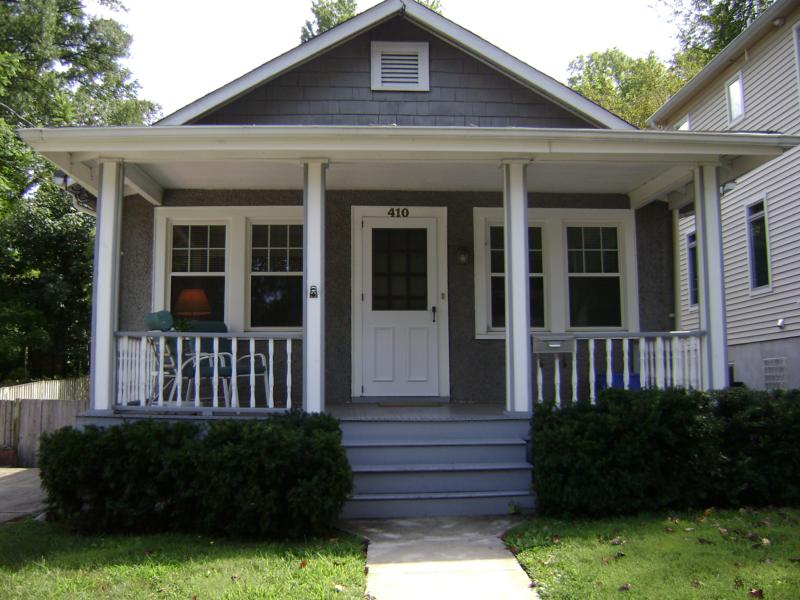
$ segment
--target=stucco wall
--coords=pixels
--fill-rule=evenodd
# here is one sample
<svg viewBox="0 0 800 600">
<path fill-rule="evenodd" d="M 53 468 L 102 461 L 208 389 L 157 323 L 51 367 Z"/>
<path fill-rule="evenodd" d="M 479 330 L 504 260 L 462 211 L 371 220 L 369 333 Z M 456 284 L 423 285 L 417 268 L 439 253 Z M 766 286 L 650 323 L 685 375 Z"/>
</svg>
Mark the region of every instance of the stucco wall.
<svg viewBox="0 0 800 600">
<path fill-rule="evenodd" d="M 455 259 L 455 249 L 465 246 L 474 258 L 472 209 L 476 206 L 497 207 L 502 205 L 501 193 L 358 191 L 328 191 L 326 208 L 326 369 L 328 402 L 342 402 L 350 398 L 351 356 L 351 260 L 350 231 L 351 207 L 355 205 L 420 206 L 443 206 L 448 208 L 448 271 L 451 397 L 454 402 L 504 402 L 504 343 L 499 340 L 475 340 L 474 265 L 458 265 Z M 672 248 L 669 211 L 658 205 L 652 205 L 636 213 L 637 241 L 641 258 L 639 267 L 641 329 L 667 330 L 672 299 L 671 264 Z M 120 308 L 121 329 L 140 329 L 151 302 L 153 207 L 139 198 L 125 199 L 123 221 Z M 265 205 L 299 205 L 302 201 L 302 191 L 237 191 L 171 190 L 166 192 L 164 206 Z M 619 195 L 590 195 L 532 194 L 528 203 L 533 208 L 624 208 L 628 206 L 627 198 Z"/>
<path fill-rule="evenodd" d="M 259 87 L 227 105 L 196 120 L 193 124 L 327 125 L 470 126 L 503 127 L 594 127 L 587 122 L 454 47 L 424 31 L 403 18 L 395 18 Z M 430 92 L 371 91 L 370 42 L 374 41 L 423 41 L 429 43 L 430 67 Z"/>
</svg>

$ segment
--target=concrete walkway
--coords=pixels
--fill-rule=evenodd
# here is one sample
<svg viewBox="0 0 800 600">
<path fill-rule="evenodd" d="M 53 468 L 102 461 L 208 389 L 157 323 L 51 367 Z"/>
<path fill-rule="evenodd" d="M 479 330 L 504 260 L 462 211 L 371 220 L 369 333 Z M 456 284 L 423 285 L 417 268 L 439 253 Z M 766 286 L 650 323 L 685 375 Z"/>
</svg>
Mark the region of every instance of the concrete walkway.
<svg viewBox="0 0 800 600">
<path fill-rule="evenodd" d="M 43 511 L 44 495 L 40 487 L 39 470 L 32 468 L 0 468 L 0 523 L 6 522 Z"/>
<path fill-rule="evenodd" d="M 367 594 L 378 600 L 475 599 L 532 600 L 538 597 L 529 586 L 530 580 L 511 553 L 506 548 L 499 536 L 519 521 L 511 518 L 473 517 L 406 519 L 350 521 L 342 525 L 345 529 L 370 540 L 367 559 L 368 569 Z"/>
</svg>

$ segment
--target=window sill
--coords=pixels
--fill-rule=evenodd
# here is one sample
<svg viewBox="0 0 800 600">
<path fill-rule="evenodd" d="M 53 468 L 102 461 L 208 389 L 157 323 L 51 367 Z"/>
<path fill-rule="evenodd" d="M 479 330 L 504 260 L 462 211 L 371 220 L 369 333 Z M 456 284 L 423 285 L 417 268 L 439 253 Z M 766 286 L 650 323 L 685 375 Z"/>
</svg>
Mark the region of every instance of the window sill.
<svg viewBox="0 0 800 600">
<path fill-rule="evenodd" d="M 748 291 L 750 297 L 756 297 L 766 295 L 772 292 L 773 288 L 771 284 L 763 286 L 756 288 L 749 288 L 749 293 Z"/>
</svg>

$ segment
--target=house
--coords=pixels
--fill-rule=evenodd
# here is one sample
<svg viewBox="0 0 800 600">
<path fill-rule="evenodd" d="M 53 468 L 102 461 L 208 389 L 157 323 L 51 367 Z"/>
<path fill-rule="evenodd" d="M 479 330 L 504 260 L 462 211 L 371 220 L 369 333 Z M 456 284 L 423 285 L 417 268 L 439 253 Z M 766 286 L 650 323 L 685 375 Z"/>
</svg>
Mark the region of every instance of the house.
<svg viewBox="0 0 800 600">
<path fill-rule="evenodd" d="M 800 388 L 800 370 L 791 367 L 800 363 L 800 272 L 796 258 L 800 245 L 797 231 L 800 215 L 796 197 L 800 179 L 800 152 L 792 150 L 726 185 L 721 201 L 729 367 L 732 379 L 757 389 Z M 798 44 L 800 32 L 800 1 L 778 0 L 650 118 L 650 125 L 666 130 L 717 131 L 777 131 L 794 136 L 800 131 L 800 92 L 798 86 Z M 680 278 L 677 323 L 679 329 L 698 328 L 697 259 L 695 214 L 690 204 L 682 211 L 674 210 L 676 229 L 676 279 Z"/>
<path fill-rule="evenodd" d="M 411 1 L 387 0 L 183 108 L 151 127 L 22 129 L 23 139 L 99 197 L 92 344 L 92 407 L 82 422 L 111 423 L 137 418 L 241 418 L 294 408 L 338 416 L 355 476 L 355 494 L 344 511 L 351 516 L 505 513 L 509 504 L 530 506 L 531 465 L 526 460 L 525 440 L 534 401 L 592 399 L 604 386 L 724 388 L 727 378 L 718 187 L 795 146 L 797 139 L 774 134 L 731 134 L 639 130 L 547 76 L 445 18 Z M 672 216 L 666 198 L 696 205 L 701 320 L 690 331 L 673 331 L 674 296 Z"/>
</svg>

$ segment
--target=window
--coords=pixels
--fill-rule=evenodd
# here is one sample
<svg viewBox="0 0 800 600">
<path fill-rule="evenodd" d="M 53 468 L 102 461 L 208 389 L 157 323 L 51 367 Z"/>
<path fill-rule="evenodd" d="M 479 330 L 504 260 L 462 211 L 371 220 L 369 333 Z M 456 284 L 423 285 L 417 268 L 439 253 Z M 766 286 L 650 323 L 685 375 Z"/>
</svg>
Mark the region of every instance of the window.
<svg viewBox="0 0 800 600">
<path fill-rule="evenodd" d="M 302 321 L 303 295 L 303 239 L 302 224 L 251 224 L 250 275 L 250 327 L 256 328 L 267 327 L 301 327 Z"/>
<path fill-rule="evenodd" d="M 684 118 L 675 125 L 674 128 L 677 131 L 690 131 L 690 117 L 688 113 Z"/>
<path fill-rule="evenodd" d="M 743 82 L 741 72 L 735 77 L 728 81 L 726 89 L 727 93 L 728 113 L 729 124 L 732 124 L 743 118 L 745 111 Z"/>
<path fill-rule="evenodd" d="M 750 269 L 750 281 L 752 289 L 763 288 L 770 285 L 769 255 L 765 201 L 761 200 L 746 208 Z"/>
<path fill-rule="evenodd" d="M 697 244 L 696 233 L 688 233 L 686 238 L 687 256 L 688 282 L 688 290 L 689 306 L 693 307 L 698 305 L 698 265 Z"/>
<path fill-rule="evenodd" d="M 621 303 L 621 279 L 619 255 L 618 232 L 616 227 L 566 227 L 569 307 L 569 323 L 571 327 L 622 327 Z"/>
<path fill-rule="evenodd" d="M 386 91 L 429 91 L 429 51 L 428 44 L 424 42 L 372 42 L 371 49 L 371 89 Z"/>
<path fill-rule="evenodd" d="M 490 328 L 495 329 L 501 329 L 505 327 L 505 272 L 504 249 L 504 227 L 500 225 L 491 225 L 489 229 L 489 262 Z M 544 304 L 544 287 L 543 264 L 542 231 L 540 227 L 528 227 L 529 251 L 529 296 L 531 327 L 540 328 L 545 327 Z"/>
<path fill-rule="evenodd" d="M 225 310 L 226 232 L 226 225 L 188 225 L 176 224 L 171 227 L 170 296 L 169 308 L 176 318 L 194 320 L 224 320 Z"/>
</svg>

